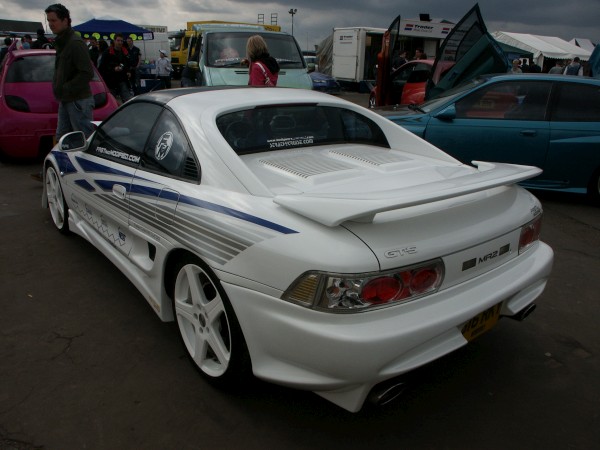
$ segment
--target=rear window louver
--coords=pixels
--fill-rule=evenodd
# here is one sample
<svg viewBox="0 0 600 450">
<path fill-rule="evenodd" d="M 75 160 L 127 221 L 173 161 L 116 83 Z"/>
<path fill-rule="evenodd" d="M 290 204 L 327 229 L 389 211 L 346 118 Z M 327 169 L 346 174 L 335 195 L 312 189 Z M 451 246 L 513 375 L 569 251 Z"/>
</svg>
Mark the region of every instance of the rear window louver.
<svg viewBox="0 0 600 450">
<path fill-rule="evenodd" d="M 195 160 L 191 157 L 187 157 L 186 160 L 183 170 L 183 176 L 186 178 L 191 178 L 195 180 L 199 179 L 199 171 Z"/>
</svg>

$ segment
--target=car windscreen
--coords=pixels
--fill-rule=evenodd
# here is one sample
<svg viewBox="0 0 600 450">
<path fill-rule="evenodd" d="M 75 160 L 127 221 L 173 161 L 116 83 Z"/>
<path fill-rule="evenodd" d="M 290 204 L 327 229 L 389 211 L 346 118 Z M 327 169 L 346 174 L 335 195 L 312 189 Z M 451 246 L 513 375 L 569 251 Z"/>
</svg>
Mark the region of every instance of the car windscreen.
<svg viewBox="0 0 600 450">
<path fill-rule="evenodd" d="M 55 61 L 56 59 L 54 54 L 48 54 L 44 55 L 33 55 L 25 57 L 21 57 L 14 60 L 9 66 L 6 79 L 7 83 L 49 82 L 52 82 L 54 73 Z M 98 74 L 94 71 L 93 81 L 99 81 Z"/>
<path fill-rule="evenodd" d="M 352 143 L 389 148 L 389 144 L 384 133 L 374 121 L 354 111 L 343 108 L 310 104 L 308 105 L 278 105 L 242 110 L 221 115 L 217 120 L 218 129 L 236 153 L 241 154 L 292 149 L 332 144 Z"/>
<path fill-rule="evenodd" d="M 247 32 L 214 32 L 208 33 L 206 39 L 207 65 L 211 67 L 239 67 L 242 59 L 246 57 L 246 44 L 250 36 L 258 34 L 262 36 L 266 42 L 269 54 L 277 60 L 282 70 L 289 69 L 300 69 L 305 68 L 304 59 L 293 37 L 285 34 L 269 33 L 264 33 L 253 31 Z"/>
<path fill-rule="evenodd" d="M 169 36 L 169 43 L 170 49 L 172 52 L 179 51 L 181 50 L 181 46 L 183 39 L 183 35 L 181 34 L 182 35 L 177 35 Z"/>
</svg>

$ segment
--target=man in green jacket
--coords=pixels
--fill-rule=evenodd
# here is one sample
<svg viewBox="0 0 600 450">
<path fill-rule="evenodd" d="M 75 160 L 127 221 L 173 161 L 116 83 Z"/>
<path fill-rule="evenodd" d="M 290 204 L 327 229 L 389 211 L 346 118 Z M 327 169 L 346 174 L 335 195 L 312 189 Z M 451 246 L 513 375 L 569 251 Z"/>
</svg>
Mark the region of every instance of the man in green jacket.
<svg viewBox="0 0 600 450">
<path fill-rule="evenodd" d="M 94 74 L 92 64 L 87 47 L 81 37 L 75 33 L 71 26 L 70 11 L 61 4 L 54 4 L 47 7 L 45 11 L 49 27 L 56 36 L 54 44 L 56 51 L 55 71 L 53 79 L 53 93 L 59 104 L 58 111 L 58 121 L 56 131 L 56 142 L 63 135 L 73 131 L 82 131 L 86 137 L 90 136 L 94 130 L 93 119 L 94 100 L 89 83 L 92 79 Z M 31 174 L 31 178 L 43 182 L 43 172 Z"/>
<path fill-rule="evenodd" d="M 83 131 L 87 138 L 93 131 L 94 127 L 92 123 L 93 117 L 94 100 L 90 86 L 94 73 L 87 46 L 79 35 L 72 29 L 69 9 L 61 4 L 52 4 L 45 11 L 50 29 L 56 36 L 54 44 L 56 51 L 55 71 L 53 81 L 53 89 L 55 97 L 59 101 L 58 120 L 56 135 L 57 141 L 63 135 L 72 131 Z"/>
</svg>

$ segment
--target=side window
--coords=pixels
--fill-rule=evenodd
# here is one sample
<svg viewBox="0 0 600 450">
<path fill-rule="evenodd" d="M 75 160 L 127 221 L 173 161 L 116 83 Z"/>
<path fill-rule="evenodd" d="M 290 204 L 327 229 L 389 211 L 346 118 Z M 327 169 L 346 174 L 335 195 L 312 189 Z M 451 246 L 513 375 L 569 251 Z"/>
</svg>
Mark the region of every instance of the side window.
<svg viewBox="0 0 600 450">
<path fill-rule="evenodd" d="M 125 106 L 100 127 L 95 134 L 87 152 L 103 158 L 134 166 L 138 165 L 146 142 L 161 111 L 162 107 L 150 103 L 140 102 Z"/>
<path fill-rule="evenodd" d="M 497 83 L 478 90 L 456 103 L 457 118 L 499 119 L 516 120 L 533 120 L 538 121 L 545 120 L 549 95 L 552 83 L 548 82 L 526 82 L 513 82 Z"/>
<path fill-rule="evenodd" d="M 341 113 L 344 129 L 345 142 L 354 142 L 385 147 L 389 147 L 389 144 L 385 135 L 376 123 L 372 121 L 368 118 L 352 111 L 348 110 L 342 110 Z"/>
<path fill-rule="evenodd" d="M 146 144 L 143 154 L 141 165 L 142 169 L 153 171 L 169 176 L 186 179 L 192 181 L 198 181 L 199 177 L 199 170 L 190 145 L 184 132 L 172 112 L 165 110 L 160 117 Z"/>
<path fill-rule="evenodd" d="M 409 78 L 411 74 L 415 67 L 414 65 L 408 65 L 408 67 L 405 67 L 401 70 L 396 73 L 392 81 L 395 83 L 399 83 L 404 84 Z"/>
<path fill-rule="evenodd" d="M 430 76 L 431 72 L 431 66 L 424 64 L 417 64 L 412 72 L 408 78 L 407 83 L 414 83 L 427 82 Z"/>
<path fill-rule="evenodd" d="M 587 85 L 572 83 L 561 83 L 557 100 L 552 115 L 552 121 L 573 122 L 600 122 L 600 86 Z"/>
</svg>

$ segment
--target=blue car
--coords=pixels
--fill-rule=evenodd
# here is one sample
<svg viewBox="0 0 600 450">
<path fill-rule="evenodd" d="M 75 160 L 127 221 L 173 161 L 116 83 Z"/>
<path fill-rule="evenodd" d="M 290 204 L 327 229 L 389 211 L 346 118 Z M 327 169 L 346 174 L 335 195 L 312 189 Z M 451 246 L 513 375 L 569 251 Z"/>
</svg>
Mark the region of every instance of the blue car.
<svg viewBox="0 0 600 450">
<path fill-rule="evenodd" d="M 341 91 L 341 87 L 335 78 L 326 74 L 318 72 L 312 72 L 308 75 L 310 75 L 313 85 L 313 90 L 315 90 L 331 94 L 339 94 Z"/>
<path fill-rule="evenodd" d="M 588 194 L 596 201 L 600 200 L 600 80 L 586 77 L 540 74 L 504 75 L 479 77 L 446 91 L 418 106 L 388 107 L 374 110 L 423 138 L 463 162 L 481 161 L 504 162 L 536 166 L 544 170 L 541 175 L 522 183 L 524 187 Z"/>
</svg>

